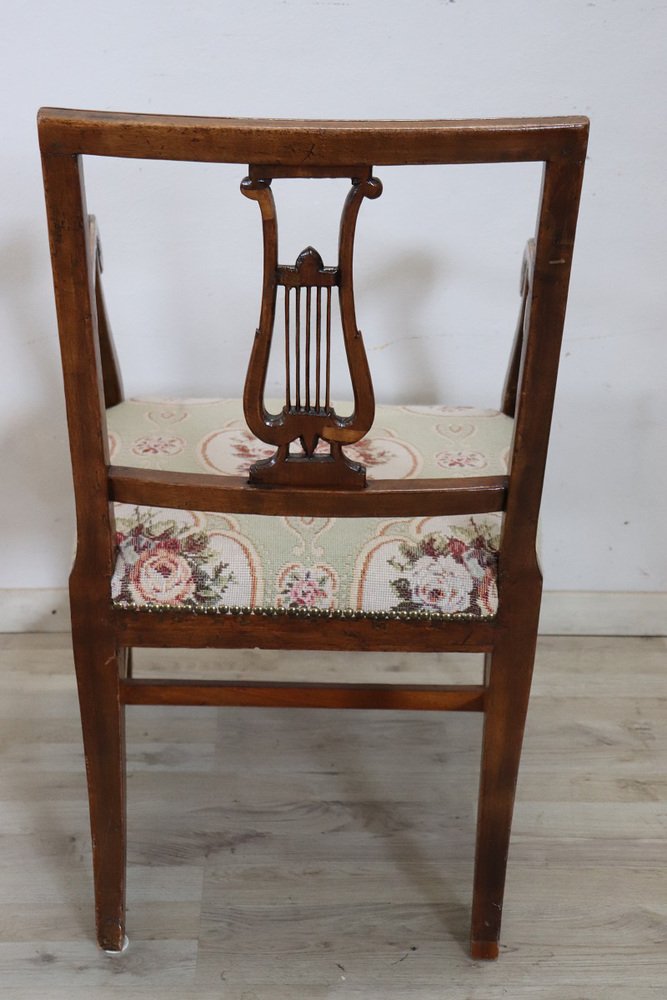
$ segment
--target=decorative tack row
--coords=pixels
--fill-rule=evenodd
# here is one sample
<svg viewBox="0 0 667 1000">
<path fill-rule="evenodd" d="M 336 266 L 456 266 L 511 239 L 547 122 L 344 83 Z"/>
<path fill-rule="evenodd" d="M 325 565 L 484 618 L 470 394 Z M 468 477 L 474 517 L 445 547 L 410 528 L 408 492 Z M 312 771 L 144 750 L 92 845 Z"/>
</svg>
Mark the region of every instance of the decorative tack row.
<svg viewBox="0 0 667 1000">
<path fill-rule="evenodd" d="M 366 620 L 437 621 L 463 620 L 480 621 L 480 616 L 465 612 L 442 612 L 422 610 L 410 611 L 387 610 L 369 611 L 336 608 L 332 609 L 297 607 L 274 607 L 222 606 L 211 608 L 193 607 L 186 605 L 160 604 L 154 603 L 137 606 L 128 602 L 112 601 L 113 606 L 118 609 L 142 613 L 164 612 L 189 613 L 199 615 L 285 617 L 305 619 L 313 618 L 322 619 Z M 490 621 L 490 617 L 482 620 Z"/>
</svg>

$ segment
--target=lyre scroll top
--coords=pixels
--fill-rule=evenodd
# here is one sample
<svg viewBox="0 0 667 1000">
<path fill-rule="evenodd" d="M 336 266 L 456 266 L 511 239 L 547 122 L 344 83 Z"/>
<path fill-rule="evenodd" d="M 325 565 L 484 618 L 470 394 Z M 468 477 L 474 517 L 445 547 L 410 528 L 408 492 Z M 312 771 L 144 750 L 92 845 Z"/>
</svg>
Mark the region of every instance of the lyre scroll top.
<svg viewBox="0 0 667 1000">
<path fill-rule="evenodd" d="M 361 335 L 356 325 L 352 277 L 354 231 L 361 200 L 381 195 L 382 183 L 371 175 L 371 167 L 333 168 L 329 170 L 251 166 L 249 175 L 241 184 L 243 194 L 259 203 L 262 218 L 264 245 L 264 271 L 260 320 L 252 348 L 244 392 L 244 412 L 248 426 L 256 437 L 277 447 L 273 457 L 256 463 L 250 469 L 250 482 L 259 485 L 278 485 L 364 488 L 366 480 L 365 467 L 346 458 L 341 446 L 359 441 L 370 430 L 374 416 L 373 386 Z M 274 177 L 349 176 L 352 184 L 342 211 L 339 236 L 339 257 L 337 267 L 325 267 L 319 254 L 312 246 L 304 249 L 293 266 L 279 265 L 276 211 L 270 182 Z M 351 416 L 338 417 L 331 401 L 332 311 L 338 298 L 343 338 L 355 405 Z M 285 402 L 280 413 L 268 413 L 265 404 L 265 386 L 279 299 L 284 322 Z"/>
</svg>

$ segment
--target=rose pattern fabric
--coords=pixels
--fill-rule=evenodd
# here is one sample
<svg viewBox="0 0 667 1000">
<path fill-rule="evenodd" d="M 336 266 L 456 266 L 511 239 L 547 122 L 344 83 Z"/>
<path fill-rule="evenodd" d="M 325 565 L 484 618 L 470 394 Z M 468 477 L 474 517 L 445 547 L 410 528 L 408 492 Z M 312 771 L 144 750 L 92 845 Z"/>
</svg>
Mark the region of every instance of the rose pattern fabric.
<svg viewBox="0 0 667 1000">
<path fill-rule="evenodd" d="M 442 468 L 449 469 L 462 469 L 466 468 L 481 469 L 486 466 L 486 461 L 484 455 L 478 452 L 452 452 L 442 451 L 436 457 L 438 463 Z"/>
<path fill-rule="evenodd" d="M 128 529 L 117 531 L 118 559 L 112 587 L 112 596 L 123 603 L 207 607 L 219 600 L 233 579 L 228 564 L 215 560 L 206 531 L 190 532 L 168 518 L 168 512 L 137 507 Z"/>
<path fill-rule="evenodd" d="M 483 528 L 472 519 L 466 529 L 453 527 L 451 536 L 429 535 L 415 543 L 404 541 L 400 546 L 400 557 L 389 559 L 390 564 L 399 574 L 389 582 L 400 601 L 394 610 L 417 611 L 421 609 L 446 613 L 462 613 L 481 617 L 495 614 L 497 610 L 497 597 L 496 580 L 498 555 L 497 538 L 493 532 Z"/>
<path fill-rule="evenodd" d="M 205 612 L 237 608 L 323 614 L 347 611 L 357 614 L 386 614 L 485 617 L 496 615 L 498 604 L 496 577 L 502 514 L 420 518 L 326 518 L 212 514 L 116 504 L 117 557 L 112 586 L 113 602 L 128 609 L 156 606 Z M 253 437 L 245 425 L 239 401 L 126 401 L 108 411 L 109 436 L 116 465 L 233 475 L 244 474 L 251 463 L 272 453 L 274 449 Z M 513 421 L 497 412 L 443 407 L 377 407 L 375 426 L 364 440 L 346 449 L 348 456 L 367 465 L 370 476 L 404 478 L 450 476 L 492 475 L 506 473 Z"/>
<path fill-rule="evenodd" d="M 240 421 L 234 419 L 226 426 L 214 431 L 202 440 L 198 447 L 198 459 L 206 470 L 229 475 L 245 475 L 253 463 L 269 458 L 274 454 L 275 448 L 255 438 L 246 426 L 240 426 Z M 390 431 L 379 431 L 357 443 L 346 447 L 346 455 L 353 461 L 360 462 L 368 467 L 369 478 L 375 478 L 375 469 L 380 469 L 386 478 L 412 478 L 420 466 L 420 456 L 410 443 L 400 440 Z M 326 442 L 319 441 L 315 451 L 316 455 L 329 454 L 330 448 Z"/>
<path fill-rule="evenodd" d="M 187 560 L 166 546 L 158 546 L 153 550 L 148 550 L 141 554 L 130 570 L 128 581 L 129 590 L 135 603 L 183 604 L 192 598 L 196 591 L 195 576 Z"/>
<path fill-rule="evenodd" d="M 241 402 L 237 400 L 127 400 L 107 410 L 110 445 L 115 463 L 127 466 L 244 476 L 253 462 L 270 457 L 276 449 L 254 437 L 246 425 Z M 445 467 L 449 475 L 475 476 L 482 467 L 485 475 L 504 474 L 507 470 L 507 454 L 514 422 L 500 411 L 458 407 L 432 406 L 389 406 L 377 404 L 374 426 L 365 438 L 345 449 L 349 458 L 367 466 L 369 478 L 433 478 L 442 475 Z M 268 401 L 269 410 L 280 411 L 280 403 Z"/>
<path fill-rule="evenodd" d="M 296 608 L 333 608 L 335 604 L 335 594 L 337 587 L 336 573 L 331 567 L 323 566 L 306 567 L 299 565 L 287 566 L 279 575 L 278 582 L 279 591 L 276 601 L 277 607 Z"/>
<path fill-rule="evenodd" d="M 465 572 L 461 573 L 457 564 L 451 556 L 442 554 L 434 557 L 426 555 L 418 559 L 412 566 L 407 579 L 404 577 L 392 583 L 401 601 L 400 607 L 405 606 L 406 610 L 423 608 L 443 612 L 465 612 L 470 604 L 470 578 Z M 404 568 L 398 565 L 399 570 Z"/>
<path fill-rule="evenodd" d="M 253 463 L 271 457 L 276 449 L 257 439 L 246 426 L 239 426 L 239 421 L 232 421 L 229 426 L 214 431 L 203 440 L 199 446 L 199 456 L 206 470 L 224 474 L 244 475 Z"/>
<path fill-rule="evenodd" d="M 181 452 L 185 446 L 185 442 L 181 438 L 174 436 L 166 436 L 158 434 L 140 437 L 132 444 L 132 452 L 136 455 L 175 455 Z"/>
<path fill-rule="evenodd" d="M 383 519 L 379 518 L 342 519 L 279 517 L 252 515 L 225 516 L 222 528 L 219 515 L 117 505 L 117 557 L 111 596 L 117 605 L 130 608 L 158 606 L 204 611 L 235 607 L 325 612 L 343 610 L 364 614 L 389 613 L 479 617 L 493 616 L 497 610 L 496 579 L 500 515 L 491 514 L 470 518 Z M 296 553 L 301 560 L 289 559 Z"/>
</svg>

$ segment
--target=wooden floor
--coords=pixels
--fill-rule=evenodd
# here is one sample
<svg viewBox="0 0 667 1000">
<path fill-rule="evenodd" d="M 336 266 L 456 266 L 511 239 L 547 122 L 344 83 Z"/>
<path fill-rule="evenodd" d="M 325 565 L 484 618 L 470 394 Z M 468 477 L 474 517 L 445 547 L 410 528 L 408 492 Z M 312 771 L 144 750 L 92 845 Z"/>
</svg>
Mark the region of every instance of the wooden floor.
<svg viewBox="0 0 667 1000">
<path fill-rule="evenodd" d="M 667 639 L 545 638 L 540 645 L 512 841 L 501 956 L 497 963 L 472 963 L 467 950 L 480 718 L 469 715 L 234 709 L 129 708 L 129 951 L 112 959 L 97 950 L 93 940 L 90 846 L 77 707 L 67 635 L 0 636 L 0 739 L 3 755 L 0 794 L 0 997 L 63 1000 L 222 998 L 226 1000 L 316 1000 L 434 1000 L 552 998 L 556 1000 L 639 1000 L 667 995 Z M 476 658 L 296 655 L 289 676 L 275 654 L 143 653 L 137 669 L 212 673 L 222 661 L 231 677 L 250 669 L 279 677 L 303 676 L 315 668 L 328 677 L 431 680 L 436 676 L 478 678 L 482 666 Z"/>
</svg>

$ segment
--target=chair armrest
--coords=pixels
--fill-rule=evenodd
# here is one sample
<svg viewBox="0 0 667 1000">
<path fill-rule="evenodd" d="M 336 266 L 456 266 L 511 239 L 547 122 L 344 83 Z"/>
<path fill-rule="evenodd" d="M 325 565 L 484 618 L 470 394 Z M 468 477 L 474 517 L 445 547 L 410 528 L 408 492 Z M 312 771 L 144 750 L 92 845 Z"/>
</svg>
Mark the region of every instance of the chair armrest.
<svg viewBox="0 0 667 1000">
<path fill-rule="evenodd" d="M 89 255 L 89 271 L 94 288 L 97 323 L 97 330 L 102 370 L 105 405 L 107 408 L 122 402 L 124 395 L 119 364 L 107 311 L 102 284 L 103 261 L 100 234 L 95 215 L 88 215 Z"/>
<path fill-rule="evenodd" d="M 528 308 L 532 291 L 535 262 L 535 240 L 532 238 L 527 241 L 522 261 L 519 290 L 521 297 L 521 304 L 514 339 L 502 394 L 502 412 L 507 415 L 513 417 L 516 409 L 516 402 L 526 321 L 528 313 Z"/>
</svg>

